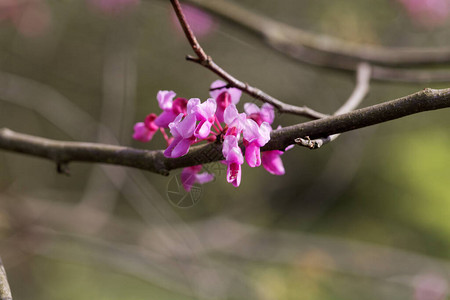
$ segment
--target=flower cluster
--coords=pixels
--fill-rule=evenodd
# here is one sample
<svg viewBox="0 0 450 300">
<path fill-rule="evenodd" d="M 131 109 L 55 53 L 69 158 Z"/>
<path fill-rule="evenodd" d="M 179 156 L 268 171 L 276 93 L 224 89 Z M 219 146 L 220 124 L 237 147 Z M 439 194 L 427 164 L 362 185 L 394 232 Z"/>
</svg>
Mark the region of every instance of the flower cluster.
<svg viewBox="0 0 450 300">
<path fill-rule="evenodd" d="M 177 97 L 174 91 L 159 91 L 157 95 L 158 104 L 162 111 L 158 116 L 153 113 L 149 114 L 143 122 L 135 123 L 133 138 L 143 142 L 149 142 L 157 131 L 161 131 L 168 145 L 163 154 L 167 157 L 174 158 L 182 156 L 188 153 L 191 145 L 201 142 L 223 142 L 222 153 L 225 159 L 223 163 L 227 165 L 227 181 L 238 187 L 241 181 L 241 167 L 244 162 L 244 157 L 240 143 L 242 136 L 242 145 L 245 149 L 245 160 L 250 167 L 257 167 L 261 165 L 273 175 L 283 175 L 285 171 L 280 157 L 284 152 L 279 150 L 268 151 L 261 153 L 260 148 L 264 146 L 270 139 L 271 126 L 274 120 L 274 108 L 269 104 L 263 104 L 261 108 L 252 103 L 245 103 L 243 113 L 239 113 L 236 104 L 240 101 L 241 91 L 235 88 L 229 88 L 225 82 L 217 79 L 210 87 L 210 98 L 203 102 L 197 98 L 186 99 Z M 202 166 L 195 166 L 182 169 L 181 180 L 185 189 L 189 191 L 194 183 L 201 183 L 209 182 L 214 178 L 212 174 L 200 173 Z M 166 127 L 170 130 L 171 138 L 166 133 Z"/>
</svg>

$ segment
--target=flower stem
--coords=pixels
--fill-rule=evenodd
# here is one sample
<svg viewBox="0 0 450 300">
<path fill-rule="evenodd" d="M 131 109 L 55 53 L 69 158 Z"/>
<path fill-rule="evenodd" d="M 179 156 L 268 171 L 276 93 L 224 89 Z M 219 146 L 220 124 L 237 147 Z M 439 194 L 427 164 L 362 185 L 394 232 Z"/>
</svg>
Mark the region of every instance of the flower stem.
<svg viewBox="0 0 450 300">
<path fill-rule="evenodd" d="M 220 130 L 217 131 L 222 132 L 223 130 L 223 128 L 222 128 L 220 123 L 216 115 L 215 116 L 215 122 L 219 128 Z"/>
<path fill-rule="evenodd" d="M 214 122 L 213 124 L 212 124 L 214 128 L 217 132 L 221 132 L 221 129 L 218 128 Z M 213 133 L 217 135 L 217 133 L 215 132 Z"/>
<path fill-rule="evenodd" d="M 160 128 L 160 130 L 166 142 L 167 142 L 168 146 L 170 145 L 169 138 L 164 129 L 165 128 Z"/>
</svg>

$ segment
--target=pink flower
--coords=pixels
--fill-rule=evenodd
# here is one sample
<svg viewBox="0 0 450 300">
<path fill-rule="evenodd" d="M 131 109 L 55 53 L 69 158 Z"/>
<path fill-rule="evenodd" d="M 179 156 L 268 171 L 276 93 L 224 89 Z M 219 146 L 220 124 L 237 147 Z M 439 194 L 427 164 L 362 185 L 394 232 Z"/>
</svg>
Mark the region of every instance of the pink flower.
<svg viewBox="0 0 450 300">
<path fill-rule="evenodd" d="M 238 145 L 239 138 L 233 135 L 228 135 L 224 137 L 224 139 L 222 147 L 222 153 L 225 158 L 227 157 L 229 153 L 233 148 L 240 149 Z"/>
<path fill-rule="evenodd" d="M 164 152 L 164 156 L 174 158 L 179 157 L 185 155 L 189 151 L 189 147 L 195 142 L 195 138 L 194 133 L 196 122 L 196 118 L 194 114 L 189 114 L 181 121 L 184 114 L 180 113 L 173 122 L 169 124 L 170 131 L 174 138 L 174 139 L 169 146 Z"/>
<path fill-rule="evenodd" d="M 244 162 L 241 150 L 237 151 L 234 147 L 229 153 L 226 160 L 227 168 L 227 182 L 231 183 L 236 187 L 240 186 L 241 178 L 241 166 Z"/>
<path fill-rule="evenodd" d="M 225 121 L 223 115 L 226 108 L 231 104 L 236 105 L 239 101 L 242 93 L 240 89 L 234 88 L 226 88 L 226 83 L 220 80 L 216 80 L 211 84 L 210 89 L 210 96 L 216 100 L 217 104 L 217 110 L 216 115 L 220 123 Z"/>
<path fill-rule="evenodd" d="M 174 101 L 173 98 L 175 97 L 176 93 L 172 91 L 159 91 L 157 95 L 157 99 L 160 107 L 163 111 L 158 117 L 155 121 L 155 124 L 160 127 L 167 128 L 170 123 L 174 121 L 177 116 L 181 113 L 186 114 L 187 99 L 181 98 L 176 98 Z"/>
<path fill-rule="evenodd" d="M 196 117 L 200 122 L 196 128 L 194 134 L 197 138 L 203 139 L 207 137 L 210 133 L 211 127 L 215 121 L 216 103 L 215 99 L 210 98 L 203 103 L 199 103 L 192 107 L 189 111 L 195 113 Z"/>
<path fill-rule="evenodd" d="M 247 117 L 245 113 L 243 113 L 239 114 L 235 105 L 234 104 L 230 104 L 225 110 L 223 116 L 225 123 L 228 127 L 228 131 L 227 129 L 226 135 L 233 135 L 238 137 L 239 139 L 241 131 L 243 130 L 246 125 L 246 121 Z"/>
<path fill-rule="evenodd" d="M 181 175 L 180 174 L 182 184 L 185 190 L 189 192 L 191 189 L 194 183 L 204 184 L 205 183 L 212 181 L 214 178 L 214 174 L 211 174 L 206 172 L 199 174 L 200 170 L 201 172 L 202 167 L 201 165 L 197 165 L 197 166 L 188 167 L 183 169 Z"/>
<path fill-rule="evenodd" d="M 154 113 L 150 114 L 145 118 L 144 122 L 139 122 L 135 124 L 133 138 L 142 142 L 147 142 L 151 140 L 154 134 L 155 134 L 159 127 L 153 123 L 157 116 Z"/>
<path fill-rule="evenodd" d="M 89 3 L 94 10 L 97 10 L 105 14 L 112 15 L 117 15 L 127 10 L 129 10 L 139 5 L 140 1 L 141 0 L 88 0 Z"/>
<path fill-rule="evenodd" d="M 225 158 L 225 162 L 227 165 L 227 181 L 237 187 L 240 185 L 241 179 L 241 165 L 243 164 L 244 160 L 241 150 L 238 145 L 238 138 L 233 135 L 229 135 L 225 137 L 223 145 L 222 152 Z"/>
<path fill-rule="evenodd" d="M 250 167 L 260 166 L 261 162 L 260 147 L 263 147 L 270 139 L 270 135 L 271 127 L 267 122 L 263 122 L 260 127 L 253 119 L 246 119 L 247 123 L 245 128 L 243 132 L 244 139 L 244 143 L 246 146 L 245 157 L 247 162 Z"/>
<path fill-rule="evenodd" d="M 196 7 L 186 4 L 182 4 L 182 9 L 185 16 L 191 28 L 197 37 L 201 37 L 206 36 L 215 30 L 217 23 L 211 15 L 200 9 Z M 171 22 L 175 25 L 177 30 L 181 33 L 183 33 L 180 25 L 176 15 L 172 9 L 171 12 Z"/>
<path fill-rule="evenodd" d="M 435 27 L 443 24 L 448 18 L 450 14 L 450 0 L 398 0 L 404 7 L 410 16 L 414 21 L 420 25 L 430 27 Z"/>
<path fill-rule="evenodd" d="M 283 163 L 281 158 L 280 156 L 285 152 L 278 150 L 271 150 L 273 151 L 269 151 L 263 152 L 261 158 L 263 167 L 270 173 L 274 175 L 284 175 L 285 171 Z"/>
<path fill-rule="evenodd" d="M 293 145 L 289 145 L 284 151 L 278 150 L 266 151 L 261 154 L 261 159 L 263 167 L 270 173 L 274 175 L 284 175 L 285 171 L 281 156 L 283 153 L 293 148 L 295 146 Z M 279 125 L 277 129 L 278 129 L 282 128 Z"/>
<path fill-rule="evenodd" d="M 267 122 L 268 124 L 272 124 L 274 120 L 274 109 L 272 105 L 267 103 L 264 103 L 260 109 L 256 104 L 252 103 L 245 103 L 244 106 L 244 110 L 248 117 L 248 118 L 253 119 L 260 126 L 263 122 Z"/>
</svg>

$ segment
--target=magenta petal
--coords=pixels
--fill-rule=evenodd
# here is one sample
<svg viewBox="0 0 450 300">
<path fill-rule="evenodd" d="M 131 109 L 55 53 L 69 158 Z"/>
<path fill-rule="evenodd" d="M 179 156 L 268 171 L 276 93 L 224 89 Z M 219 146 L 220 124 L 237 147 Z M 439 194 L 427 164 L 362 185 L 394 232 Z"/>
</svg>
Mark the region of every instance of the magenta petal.
<svg viewBox="0 0 450 300">
<path fill-rule="evenodd" d="M 228 163 L 227 174 L 227 182 L 231 183 L 236 187 L 238 187 L 240 185 L 241 179 L 241 165 L 237 163 L 230 163 L 229 165 Z"/>
<path fill-rule="evenodd" d="M 260 137 L 259 131 L 259 127 L 257 123 L 253 120 L 251 119 L 247 119 L 246 121 L 246 125 L 244 129 L 243 134 L 244 139 L 251 143 L 252 142 L 258 139 L 259 135 Z"/>
<path fill-rule="evenodd" d="M 211 123 L 207 121 L 203 121 L 199 123 L 194 133 L 195 137 L 202 139 L 207 138 L 210 133 L 212 123 Z"/>
<path fill-rule="evenodd" d="M 236 136 L 232 135 L 229 135 L 225 136 L 223 144 L 222 149 L 223 156 L 227 159 L 228 156 L 231 150 L 234 148 L 240 149 L 238 146 L 238 139 Z"/>
<path fill-rule="evenodd" d="M 253 119 L 247 119 L 246 122 L 246 126 L 243 132 L 244 139 L 250 143 L 254 143 L 260 147 L 264 146 L 270 139 L 270 133 L 271 129 L 270 125 L 266 122 L 263 122 L 260 127 Z"/>
<path fill-rule="evenodd" d="M 290 145 L 286 147 L 284 151 L 287 151 L 295 147 L 293 146 L 295 145 Z"/>
<path fill-rule="evenodd" d="M 217 105 L 215 100 L 211 98 L 210 98 L 206 101 L 196 106 L 191 110 L 196 113 L 196 117 L 201 120 L 205 120 L 209 119 L 213 117 L 216 110 Z"/>
<path fill-rule="evenodd" d="M 231 104 L 225 109 L 224 114 L 224 120 L 227 125 L 228 125 L 229 129 L 236 126 L 235 130 L 239 133 L 245 127 L 247 118 L 246 114 L 244 113 L 239 114 L 235 105 Z"/>
<path fill-rule="evenodd" d="M 260 125 L 259 130 L 259 135 L 257 141 L 257 143 L 259 147 L 263 147 L 270 139 L 270 133 L 272 129 L 270 125 L 266 122 L 264 122 Z"/>
<path fill-rule="evenodd" d="M 188 101 L 187 106 L 187 114 L 190 114 L 195 113 L 195 110 L 197 106 L 201 104 L 201 100 L 198 98 L 192 98 Z"/>
<path fill-rule="evenodd" d="M 231 103 L 236 104 L 240 101 L 240 98 L 242 94 L 242 91 L 236 88 L 226 88 L 227 84 L 227 83 L 221 80 L 216 80 L 211 84 L 210 89 L 214 89 L 210 91 L 211 98 L 212 97 L 216 99 L 217 99 L 218 96 L 225 91 L 229 93 L 231 98 Z M 215 89 L 220 87 L 224 87 L 220 89 Z"/>
<path fill-rule="evenodd" d="M 169 124 L 169 128 L 171 133 L 175 138 L 180 137 L 181 137 L 181 135 L 178 129 L 178 127 L 182 119 L 183 115 L 181 112 L 175 119 L 174 121 Z"/>
<path fill-rule="evenodd" d="M 172 108 L 172 103 L 174 96 L 175 98 L 176 93 L 172 91 L 159 91 L 157 95 L 157 98 L 160 108 L 165 111 L 173 109 Z"/>
<path fill-rule="evenodd" d="M 164 111 L 155 119 L 154 124 L 158 126 L 159 127 L 168 128 L 168 125 L 172 122 L 174 121 L 177 116 L 171 110 L 169 111 Z"/>
<path fill-rule="evenodd" d="M 238 116 L 239 115 L 236 107 L 234 104 L 231 104 L 225 109 L 224 114 L 224 120 L 227 125 L 231 125 L 231 124 Z"/>
<path fill-rule="evenodd" d="M 224 122 L 224 109 L 222 107 L 218 106 L 215 114 L 219 122 L 222 123 Z"/>
<path fill-rule="evenodd" d="M 255 114 L 259 114 L 260 113 L 260 109 L 256 104 L 252 103 L 245 103 L 244 106 L 244 110 L 247 115 Z"/>
<path fill-rule="evenodd" d="M 244 160 L 241 149 L 238 147 L 233 147 L 228 154 L 226 158 L 227 163 L 234 163 L 243 164 Z"/>
<path fill-rule="evenodd" d="M 242 91 L 236 88 L 230 88 L 229 87 L 228 92 L 231 96 L 231 99 L 232 103 L 236 105 L 240 100 L 241 94 L 242 96 Z"/>
<path fill-rule="evenodd" d="M 195 175 L 196 179 L 196 182 L 203 184 L 212 181 L 214 178 L 214 174 L 212 174 L 204 172 L 204 173 L 199 174 Z"/>
<path fill-rule="evenodd" d="M 271 104 L 265 103 L 264 103 L 261 108 L 260 115 L 263 122 L 267 122 L 268 124 L 272 124 L 274 119 L 274 108 Z"/>
<path fill-rule="evenodd" d="M 193 114 L 189 114 L 191 115 L 188 115 L 178 124 L 177 129 L 179 133 L 183 138 L 187 139 L 193 136 L 196 126 L 196 116 Z"/>
<path fill-rule="evenodd" d="M 245 154 L 245 158 L 247 162 L 250 167 L 256 167 L 261 165 L 260 147 L 258 147 L 255 143 L 251 143 L 246 147 Z"/>
<path fill-rule="evenodd" d="M 134 129 L 133 139 L 143 142 L 147 142 L 151 140 L 156 131 L 151 131 L 145 126 L 144 122 L 139 122 L 135 124 Z"/>
<path fill-rule="evenodd" d="M 262 163 L 264 168 L 269 172 L 274 175 L 284 175 L 285 171 L 283 163 L 281 157 L 280 157 L 283 152 L 278 150 L 275 150 L 271 151 L 267 151 L 262 153 Z"/>
<path fill-rule="evenodd" d="M 157 115 L 153 113 L 149 113 L 151 114 L 147 115 L 144 121 L 145 126 L 150 130 L 153 131 L 155 131 L 159 129 L 159 125 L 158 127 L 154 122 L 157 117 Z"/>
<path fill-rule="evenodd" d="M 192 140 L 190 139 L 183 139 L 177 143 L 174 148 L 171 154 L 172 159 L 173 158 L 180 157 L 188 153 L 190 145 L 192 144 Z"/>
<path fill-rule="evenodd" d="M 211 91 L 210 92 L 210 96 L 214 98 L 215 100 L 222 92 L 226 91 L 226 89 L 227 83 L 221 80 L 215 80 L 210 86 Z M 217 88 L 221 88 L 222 89 L 217 89 Z"/>
<path fill-rule="evenodd" d="M 188 168 L 184 168 L 180 176 L 181 182 L 185 190 L 189 192 L 191 189 L 196 180 L 196 172 L 194 172 Z"/>
<path fill-rule="evenodd" d="M 172 112 L 176 115 L 177 115 L 181 113 L 186 114 L 188 100 L 184 98 L 175 98 L 177 99 L 173 100 L 172 107 Z"/>
<path fill-rule="evenodd" d="M 164 156 L 169 157 L 174 157 L 173 155 L 173 151 L 175 147 L 179 144 L 182 139 L 181 137 L 177 137 L 175 138 L 174 138 L 168 147 L 164 152 Z"/>
</svg>

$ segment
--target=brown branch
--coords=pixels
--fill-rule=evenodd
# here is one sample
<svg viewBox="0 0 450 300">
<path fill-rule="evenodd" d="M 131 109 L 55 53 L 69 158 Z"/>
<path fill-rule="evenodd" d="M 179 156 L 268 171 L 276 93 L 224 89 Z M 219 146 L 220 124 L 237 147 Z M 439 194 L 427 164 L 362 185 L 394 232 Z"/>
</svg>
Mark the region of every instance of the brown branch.
<svg viewBox="0 0 450 300">
<path fill-rule="evenodd" d="M 17 133 L 5 128 L 0 130 L 0 149 L 49 159 L 58 164 L 67 164 L 71 162 L 92 162 L 119 165 L 146 170 L 167 176 L 169 171 L 174 169 L 213 162 L 223 160 L 221 149 L 222 145 L 218 143 L 212 143 L 207 145 L 192 147 L 187 155 L 177 158 L 165 158 L 162 150 L 150 151 L 118 146 L 93 143 L 70 142 L 58 141 Z M 356 110 L 343 114 L 303 123 L 272 131 L 270 141 L 261 151 L 265 151 L 278 149 L 283 150 L 289 145 L 294 144 L 296 138 L 309 136 L 313 139 L 324 137 L 385 122 L 421 112 L 440 109 L 450 107 L 450 89 L 435 90 L 431 89 L 424 90 L 395 100 Z"/>
<path fill-rule="evenodd" d="M 301 107 L 287 104 L 271 96 L 257 88 L 251 86 L 239 80 L 227 72 L 215 63 L 210 56 L 207 55 L 197 40 L 188 23 L 187 22 L 182 10 L 181 6 L 178 0 L 171 0 L 174 10 L 175 11 L 181 26 L 189 42 L 197 57 L 187 56 L 188 60 L 199 64 L 210 70 L 223 79 L 232 87 L 236 87 L 254 98 L 270 104 L 274 106 L 280 112 L 293 114 L 308 117 L 314 119 L 323 118 L 328 115 L 313 110 L 305 106 Z"/>
<path fill-rule="evenodd" d="M 327 36 L 314 34 L 265 17 L 230 1 L 218 0 L 185 0 L 235 24 L 236 24 L 263 38 L 273 48 L 301 62 L 318 66 L 349 71 L 355 71 L 359 62 L 364 61 L 373 64 L 372 78 L 379 80 L 410 82 L 446 82 L 450 80 L 450 73 L 446 70 L 425 70 L 397 69 L 401 66 L 414 66 L 450 64 L 450 48 L 394 48 L 364 45 L 348 42 Z"/>
<path fill-rule="evenodd" d="M 356 84 L 355 88 L 352 93 L 348 99 L 334 114 L 335 116 L 349 112 L 357 108 L 366 96 L 369 90 L 370 85 L 371 69 L 370 65 L 366 63 L 362 63 L 358 66 L 356 80 Z M 305 138 L 298 137 L 295 141 L 298 145 L 306 147 L 310 149 L 317 149 L 326 144 L 338 138 L 340 134 L 335 134 L 325 138 L 321 138 L 312 140 L 309 137 Z"/>
<path fill-rule="evenodd" d="M 12 300 L 12 296 L 11 292 L 7 278 L 6 272 L 1 259 L 0 257 L 0 300 Z"/>
</svg>

